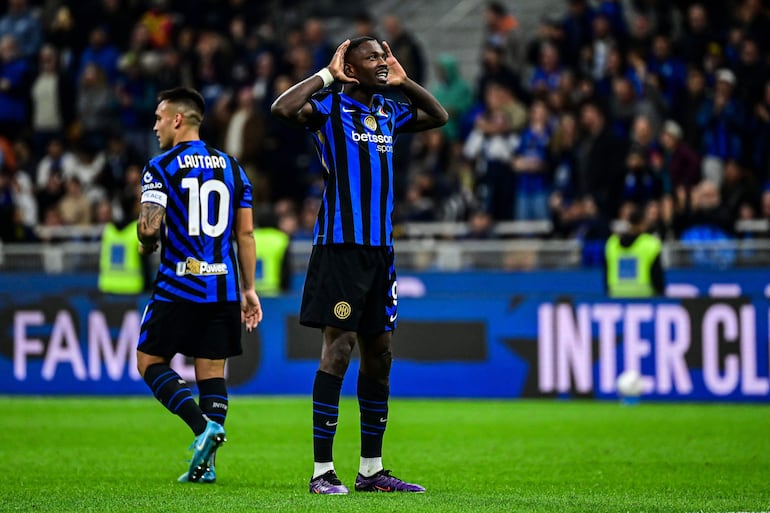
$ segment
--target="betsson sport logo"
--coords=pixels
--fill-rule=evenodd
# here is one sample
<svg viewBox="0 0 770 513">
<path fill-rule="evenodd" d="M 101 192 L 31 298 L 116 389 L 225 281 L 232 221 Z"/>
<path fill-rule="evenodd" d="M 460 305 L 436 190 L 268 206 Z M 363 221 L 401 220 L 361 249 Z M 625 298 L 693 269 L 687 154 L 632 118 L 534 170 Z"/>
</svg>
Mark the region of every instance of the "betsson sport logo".
<svg viewBox="0 0 770 513">
<path fill-rule="evenodd" d="M 377 144 L 376 151 L 380 153 L 392 153 L 392 149 L 393 137 L 390 135 L 381 134 L 361 133 L 351 130 L 350 135 L 354 142 L 368 142 Z"/>
</svg>

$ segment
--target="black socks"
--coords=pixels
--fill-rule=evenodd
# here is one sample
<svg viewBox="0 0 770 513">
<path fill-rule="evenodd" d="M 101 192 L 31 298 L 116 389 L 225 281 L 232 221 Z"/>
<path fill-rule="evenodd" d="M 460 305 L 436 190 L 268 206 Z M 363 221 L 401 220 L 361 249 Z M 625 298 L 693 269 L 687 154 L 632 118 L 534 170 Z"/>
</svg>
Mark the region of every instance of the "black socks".
<svg viewBox="0 0 770 513">
<path fill-rule="evenodd" d="M 338 418 L 340 394 L 343 379 L 319 370 L 316 375 L 313 387 L 313 445 L 315 462 L 333 462 L 332 453 L 333 440 L 336 433 Z"/>
<path fill-rule="evenodd" d="M 361 428 L 361 456 L 365 458 L 374 458 L 381 457 L 384 433 L 386 428 L 388 412 L 389 387 L 374 380 L 359 372 L 358 379 L 358 397 L 360 410 Z"/>
<path fill-rule="evenodd" d="M 188 385 L 168 364 L 152 364 L 145 370 L 144 379 L 157 399 L 172 413 L 178 415 L 192 430 L 196 436 L 202 433 L 206 427 L 206 420 L 201 409 L 195 401 Z"/>
</svg>

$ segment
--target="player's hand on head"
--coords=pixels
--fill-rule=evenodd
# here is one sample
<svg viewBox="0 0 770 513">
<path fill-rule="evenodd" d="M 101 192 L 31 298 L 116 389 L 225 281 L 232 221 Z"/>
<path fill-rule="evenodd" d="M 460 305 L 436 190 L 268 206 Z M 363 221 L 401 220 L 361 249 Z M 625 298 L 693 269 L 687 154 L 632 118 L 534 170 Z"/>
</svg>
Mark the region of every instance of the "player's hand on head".
<svg viewBox="0 0 770 513">
<path fill-rule="evenodd" d="M 242 292 L 242 314 L 241 318 L 247 329 L 250 333 L 261 321 L 263 316 L 260 300 L 255 291 L 253 289 Z"/>
<path fill-rule="evenodd" d="M 359 84 L 358 80 L 345 74 L 344 68 L 345 66 L 345 54 L 350 44 L 349 38 L 339 45 L 334 54 L 328 68 L 335 80 L 346 83 L 354 83 Z"/>
<path fill-rule="evenodd" d="M 389 45 L 386 41 L 382 41 L 382 45 L 386 55 L 386 61 L 388 65 L 388 85 L 393 86 L 399 86 L 403 81 L 407 79 L 407 75 L 401 64 L 399 62 L 394 55 Z"/>
</svg>

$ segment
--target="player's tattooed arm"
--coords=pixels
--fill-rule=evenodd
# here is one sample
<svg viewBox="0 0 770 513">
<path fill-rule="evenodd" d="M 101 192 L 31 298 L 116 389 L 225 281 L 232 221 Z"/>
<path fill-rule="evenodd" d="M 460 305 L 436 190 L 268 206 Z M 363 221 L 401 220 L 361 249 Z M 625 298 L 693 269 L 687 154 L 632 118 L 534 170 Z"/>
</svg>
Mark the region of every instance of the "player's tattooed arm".
<svg viewBox="0 0 770 513">
<path fill-rule="evenodd" d="M 140 241 L 140 253 L 147 254 L 154 252 L 158 247 L 158 242 L 160 234 L 160 229 L 165 213 L 165 208 L 159 205 L 152 203 L 143 203 L 137 225 L 137 235 Z"/>
</svg>

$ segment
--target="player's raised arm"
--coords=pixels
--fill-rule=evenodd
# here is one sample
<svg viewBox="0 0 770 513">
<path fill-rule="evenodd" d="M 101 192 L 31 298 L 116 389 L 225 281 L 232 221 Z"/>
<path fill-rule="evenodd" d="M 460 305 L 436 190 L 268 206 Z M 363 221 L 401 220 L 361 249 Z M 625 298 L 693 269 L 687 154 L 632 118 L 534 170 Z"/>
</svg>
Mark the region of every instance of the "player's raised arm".
<svg viewBox="0 0 770 513">
<path fill-rule="evenodd" d="M 304 124 L 313 111 L 312 107 L 308 101 L 313 94 L 324 88 L 328 87 L 335 81 L 350 83 L 357 83 L 357 80 L 346 75 L 344 71 L 344 57 L 351 40 L 347 40 L 339 45 L 329 65 L 311 76 L 293 86 L 280 95 L 271 106 L 271 113 L 282 119 L 299 124 Z"/>
<path fill-rule="evenodd" d="M 165 208 L 157 204 L 151 203 L 143 203 L 141 206 L 140 216 L 137 224 L 137 235 L 141 244 L 139 250 L 140 254 L 152 254 L 158 247 L 158 242 L 160 234 L 160 227 L 165 214 Z"/>
<path fill-rule="evenodd" d="M 382 45 L 386 55 L 386 61 L 388 65 L 388 85 L 400 88 L 414 106 L 418 108 L 417 119 L 408 126 L 408 131 L 422 131 L 442 126 L 447 123 L 449 117 L 447 112 L 434 96 L 419 84 L 408 77 L 405 71 L 393 54 L 387 42 L 383 41 Z"/>
</svg>

